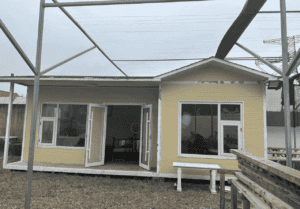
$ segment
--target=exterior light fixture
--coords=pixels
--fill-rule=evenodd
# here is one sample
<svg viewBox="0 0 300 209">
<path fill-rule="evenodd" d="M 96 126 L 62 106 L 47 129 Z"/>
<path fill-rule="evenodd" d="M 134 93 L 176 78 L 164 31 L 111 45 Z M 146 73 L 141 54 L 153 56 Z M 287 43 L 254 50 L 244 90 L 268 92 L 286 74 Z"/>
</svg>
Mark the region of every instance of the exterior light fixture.
<svg viewBox="0 0 300 209">
<path fill-rule="evenodd" d="M 268 89 L 272 89 L 277 90 L 281 88 L 282 86 L 282 81 L 278 80 L 273 80 L 275 81 L 270 81 L 268 82 L 269 86 L 268 84 Z"/>
</svg>

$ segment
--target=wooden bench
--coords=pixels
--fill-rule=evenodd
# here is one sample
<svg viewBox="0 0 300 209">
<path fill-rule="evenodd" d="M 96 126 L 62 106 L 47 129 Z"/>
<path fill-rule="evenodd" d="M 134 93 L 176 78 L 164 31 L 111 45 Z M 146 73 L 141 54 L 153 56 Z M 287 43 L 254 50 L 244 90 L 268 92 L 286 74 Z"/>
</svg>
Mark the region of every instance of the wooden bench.
<svg viewBox="0 0 300 209">
<path fill-rule="evenodd" d="M 267 150 L 268 150 L 267 155 L 268 153 L 268 159 L 272 161 L 278 162 L 282 161 L 286 161 L 286 148 L 272 147 L 268 147 Z M 300 149 L 298 148 L 292 148 L 292 167 L 295 168 L 295 164 L 296 162 L 300 162 Z"/>
<path fill-rule="evenodd" d="M 187 163 L 177 162 L 173 162 L 173 166 L 176 167 L 177 167 L 177 175 L 178 173 L 177 182 L 177 191 L 182 191 L 181 184 L 181 169 L 184 168 L 189 168 L 204 169 L 208 169 L 210 172 L 210 189 L 211 193 L 216 194 L 216 176 L 217 170 L 221 169 L 221 167 L 219 165 L 215 164 L 210 164 L 192 163 Z"/>
<path fill-rule="evenodd" d="M 250 209 L 250 203 L 256 208 L 300 208 L 300 171 L 284 166 L 280 164 L 261 157 L 258 157 L 242 151 L 232 150 L 230 151 L 237 156 L 239 167 L 242 172 L 236 172 L 235 174 L 236 178 L 232 180 L 231 191 L 231 208 L 237 208 L 237 193 L 238 191 L 242 193 L 242 203 L 244 209 Z"/>
</svg>

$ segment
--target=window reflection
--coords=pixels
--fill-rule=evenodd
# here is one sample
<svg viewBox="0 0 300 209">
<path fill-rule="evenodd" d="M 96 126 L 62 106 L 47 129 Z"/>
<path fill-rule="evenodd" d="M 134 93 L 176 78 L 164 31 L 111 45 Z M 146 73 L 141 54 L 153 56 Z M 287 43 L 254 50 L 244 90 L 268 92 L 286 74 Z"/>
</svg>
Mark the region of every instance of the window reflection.
<svg viewBox="0 0 300 209">
<path fill-rule="evenodd" d="M 217 104 L 182 104 L 182 112 L 181 129 L 182 139 L 181 149 L 181 153 L 192 154 L 218 155 L 218 111 Z"/>
<path fill-rule="evenodd" d="M 221 107 L 221 120 L 231 120 L 240 121 L 240 105 L 228 104 L 222 104 Z"/>
</svg>

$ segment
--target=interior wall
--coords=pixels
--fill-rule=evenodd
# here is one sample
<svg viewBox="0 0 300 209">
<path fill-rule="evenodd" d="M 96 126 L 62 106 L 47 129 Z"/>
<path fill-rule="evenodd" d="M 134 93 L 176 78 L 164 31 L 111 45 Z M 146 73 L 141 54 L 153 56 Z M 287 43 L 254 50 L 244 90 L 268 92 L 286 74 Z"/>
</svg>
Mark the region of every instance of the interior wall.
<svg viewBox="0 0 300 209">
<path fill-rule="evenodd" d="M 137 106 L 131 105 L 128 106 L 124 105 L 121 106 L 115 105 L 111 106 L 108 106 L 107 126 L 106 139 L 106 146 L 112 146 L 113 144 L 113 138 L 118 139 L 126 139 L 133 138 L 137 137 L 139 140 L 140 136 L 140 128 L 136 134 L 131 131 L 131 126 L 133 123 L 138 124 L 138 127 L 140 127 L 141 113 L 141 106 Z"/>
</svg>

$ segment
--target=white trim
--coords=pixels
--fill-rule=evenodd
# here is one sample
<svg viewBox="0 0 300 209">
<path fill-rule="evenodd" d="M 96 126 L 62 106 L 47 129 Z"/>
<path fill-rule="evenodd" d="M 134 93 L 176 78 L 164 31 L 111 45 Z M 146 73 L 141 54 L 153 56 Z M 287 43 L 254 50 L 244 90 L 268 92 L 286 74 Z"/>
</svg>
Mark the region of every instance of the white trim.
<svg viewBox="0 0 300 209">
<path fill-rule="evenodd" d="M 141 117 L 140 142 L 140 151 L 139 166 L 140 166 L 148 170 L 150 170 L 151 155 L 152 131 L 152 104 L 149 104 L 141 106 Z M 145 152 L 144 150 L 145 155 L 145 160 L 147 164 L 147 165 L 142 163 L 142 157 L 144 157 L 144 156 L 141 155 L 142 151 L 143 137 L 143 118 L 143 109 L 149 109 L 150 119 L 146 118 L 145 125 L 146 130 L 145 131 L 145 148 L 144 146 Z M 148 150 L 147 143 L 149 143 L 149 152 Z M 147 132 L 148 128 L 148 123 L 149 125 L 149 133 Z M 147 161 L 148 159 L 148 163 Z M 147 115 L 148 117 L 148 114 Z"/>
<path fill-rule="evenodd" d="M 231 156 L 234 154 L 228 153 L 224 153 L 224 134 L 223 130 L 224 126 L 237 126 L 238 140 L 238 150 L 243 150 L 242 147 L 242 139 L 241 132 L 243 132 L 239 129 L 241 129 L 241 121 L 221 121 L 220 126 L 221 130 L 220 134 L 221 136 L 220 141 L 221 145 L 220 150 L 221 156 L 225 156 L 226 155 Z"/>
<path fill-rule="evenodd" d="M 156 177 L 169 178 L 177 178 L 177 174 L 167 174 L 148 171 L 138 171 L 116 170 L 105 170 L 101 169 L 79 168 L 71 168 L 61 167 L 39 166 L 33 166 L 33 170 L 36 171 L 53 172 L 72 173 L 93 174 L 111 175 L 132 176 Z M 20 161 L 19 162 L 11 163 L 7 164 L 4 168 L 6 169 L 19 170 L 27 170 L 27 164 L 25 165 L 19 165 Z M 210 176 L 190 175 L 182 175 L 182 178 L 188 179 L 209 180 L 210 180 Z M 231 177 L 226 177 L 225 180 L 231 179 Z M 218 175 L 215 179 L 220 180 L 220 179 Z"/>
<path fill-rule="evenodd" d="M 161 95 L 162 85 L 160 82 L 159 86 L 159 90 L 158 103 L 158 123 L 157 128 L 158 126 L 157 142 L 158 146 L 157 147 L 157 173 L 160 173 L 160 169 L 161 155 L 161 147 L 162 131 L 162 106 Z"/>
<path fill-rule="evenodd" d="M 104 103 L 104 105 L 110 106 L 108 105 L 113 106 L 118 106 L 125 105 L 123 106 L 127 105 L 130 106 L 128 105 L 137 106 L 141 106 L 147 104 L 145 103 L 127 103 L 129 104 L 125 103 Z"/>
<path fill-rule="evenodd" d="M 193 85 L 198 84 L 260 84 L 263 82 L 261 81 L 162 81 L 162 84 L 195 84 Z"/>
<path fill-rule="evenodd" d="M 41 144 L 37 147 L 39 148 L 43 148 L 58 149 L 66 149 L 81 150 L 85 150 L 85 147 L 78 147 L 64 146 L 54 146 L 48 145 L 48 146 L 43 144 L 42 146 Z"/>
<path fill-rule="evenodd" d="M 88 118 L 88 124 L 89 124 L 87 137 L 86 148 L 85 146 L 86 153 L 85 163 L 85 167 L 89 167 L 94 166 L 104 165 L 104 160 L 106 137 L 106 133 L 107 113 L 107 105 L 97 104 L 89 104 L 88 107 L 89 115 L 87 116 Z M 94 111 L 93 113 L 92 108 L 104 108 L 104 112 L 102 114 L 102 127 L 95 127 L 98 128 L 102 128 L 101 145 L 101 149 L 99 155 L 99 162 L 95 162 L 89 163 L 90 156 L 92 144 L 91 145 L 92 141 L 93 121 L 94 116 L 93 118 Z"/>
<path fill-rule="evenodd" d="M 268 139 L 267 132 L 267 108 L 266 91 L 266 84 L 264 84 L 263 87 L 263 122 L 264 126 L 263 124 L 264 134 L 264 158 L 267 159 L 268 159 L 268 156 L 267 151 L 268 153 L 267 146 L 267 137 Z"/>
<path fill-rule="evenodd" d="M 242 133 L 238 135 L 240 139 L 241 137 L 242 143 L 238 145 L 240 150 L 244 150 L 244 143 L 245 145 L 244 138 L 244 101 L 180 101 L 182 100 L 178 101 L 178 157 L 190 157 L 197 158 L 218 159 L 236 159 L 236 155 L 232 154 L 223 153 L 223 145 L 221 137 L 221 128 L 222 124 L 228 123 L 229 124 L 238 124 L 240 129 L 241 127 L 242 129 Z M 218 155 L 210 155 L 190 154 L 182 154 L 181 151 L 181 120 L 182 108 L 182 104 L 213 104 L 218 105 Z M 233 104 L 240 105 L 240 110 L 241 116 L 240 121 L 231 121 L 221 120 L 221 105 L 224 104 Z"/>
<path fill-rule="evenodd" d="M 164 79 L 173 75 L 189 70 L 196 68 L 211 62 L 217 62 L 215 63 L 226 65 L 230 67 L 236 68 L 242 71 L 243 71 L 256 75 L 261 76 L 267 79 L 268 78 L 278 78 L 275 76 L 266 74 L 255 70 L 247 67 L 238 65 L 234 63 L 230 62 L 215 58 L 216 57 L 212 57 L 205 60 L 200 61 L 180 68 L 164 74 L 154 77 L 157 79 Z"/>
<path fill-rule="evenodd" d="M 25 110 L 24 122 L 23 129 L 22 145 L 21 161 L 23 161 L 24 149 L 25 143 L 26 131 L 26 127 L 27 115 L 28 107 L 29 91 L 29 87 L 27 87 L 26 99 Z"/>
</svg>

